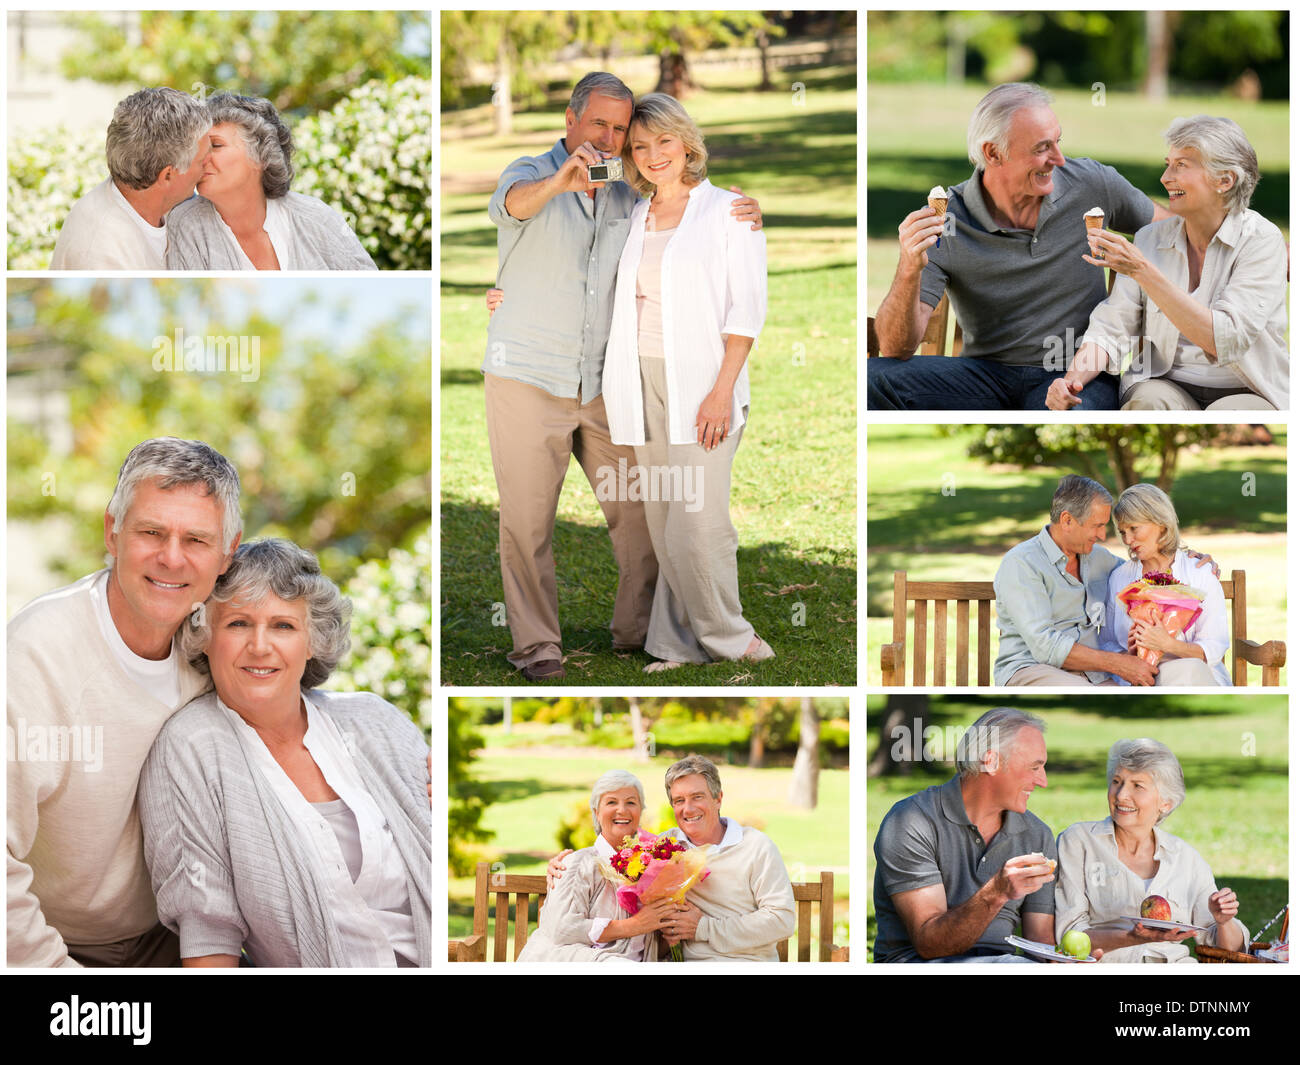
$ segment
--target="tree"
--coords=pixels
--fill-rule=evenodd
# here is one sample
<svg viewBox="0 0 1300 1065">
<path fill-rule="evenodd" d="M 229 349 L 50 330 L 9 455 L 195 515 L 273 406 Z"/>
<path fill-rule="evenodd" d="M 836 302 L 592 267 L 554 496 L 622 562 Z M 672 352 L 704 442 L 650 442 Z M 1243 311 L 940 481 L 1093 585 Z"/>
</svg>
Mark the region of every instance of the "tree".
<svg viewBox="0 0 1300 1065">
<path fill-rule="evenodd" d="M 92 14 L 69 15 L 70 24 L 80 31 L 85 43 L 66 52 L 59 61 L 66 76 L 112 83 L 170 87 L 187 92 L 220 88 L 270 99 L 279 110 L 326 110 L 350 91 L 371 80 L 394 82 L 411 74 L 429 78 L 431 54 L 430 25 L 427 11 L 301 11 L 147 11 L 139 13 L 139 40 L 128 41 L 125 24 Z"/>
<path fill-rule="evenodd" d="M 818 791 L 819 759 L 820 719 L 812 697 L 805 696 L 801 698 L 800 721 L 800 740 L 792 775 L 789 793 L 789 804 L 802 809 L 816 809 Z"/>
<path fill-rule="evenodd" d="M 442 101 L 444 107 L 460 105 L 464 100 L 469 79 L 469 64 L 475 60 L 493 64 L 492 98 L 496 134 L 503 137 L 511 132 L 515 102 L 530 102 L 544 100 L 544 88 L 539 71 L 540 64 L 552 58 L 569 37 L 567 14 L 555 11 L 474 11 L 443 11 L 440 37 Z"/>
<path fill-rule="evenodd" d="M 760 32 L 776 38 L 785 33 L 781 25 L 770 21 L 765 13 L 754 11 L 651 11 L 640 20 L 643 42 L 647 50 L 659 54 L 660 66 L 659 79 L 654 91 L 668 94 L 680 100 L 696 86 L 690 69 L 688 55 L 716 45 L 731 46 L 756 44 Z"/>
<path fill-rule="evenodd" d="M 474 730 L 479 700 L 452 697 L 448 699 L 447 720 L 448 774 L 448 865 L 454 875 L 465 876 L 474 872 L 474 858 L 464 844 L 484 842 L 492 838 L 493 833 L 481 827 L 481 818 L 487 806 L 493 801 L 494 792 L 490 785 L 474 780 L 471 774 L 476 750 L 482 746 L 482 739 Z"/>
<path fill-rule="evenodd" d="M 884 711 L 881 715 L 877 749 L 867 768 L 867 778 L 891 775 L 910 775 L 912 767 L 912 758 L 895 759 L 894 754 L 896 748 L 895 733 L 899 728 L 912 732 L 923 733 L 929 721 L 929 697 L 925 695 L 890 694 L 886 699 Z"/>
<path fill-rule="evenodd" d="M 968 448 L 968 454 L 993 463 L 1004 463 L 1025 467 L 1052 465 L 1086 475 L 1100 482 L 1111 482 L 1119 492 L 1154 475 L 1156 484 L 1166 492 L 1171 491 L 1180 451 L 1188 446 L 1230 442 L 1235 443 L 1258 442 L 1254 433 L 1243 434 L 1232 427 L 1141 423 L 1125 425 L 1084 424 L 988 425 L 976 427 L 976 436 Z"/>
</svg>

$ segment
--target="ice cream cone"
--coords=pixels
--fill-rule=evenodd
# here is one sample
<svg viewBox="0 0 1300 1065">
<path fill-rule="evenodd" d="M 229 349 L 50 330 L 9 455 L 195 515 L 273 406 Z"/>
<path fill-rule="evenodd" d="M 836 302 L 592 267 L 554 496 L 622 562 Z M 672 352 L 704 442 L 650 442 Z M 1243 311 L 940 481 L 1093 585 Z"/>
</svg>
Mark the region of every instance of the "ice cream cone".
<svg viewBox="0 0 1300 1065">
<path fill-rule="evenodd" d="M 946 190 L 937 187 L 932 189 L 928 199 L 929 206 L 935 210 L 939 217 L 943 217 L 946 213 L 948 198 L 946 194 Z"/>
<path fill-rule="evenodd" d="M 1095 229 L 1099 230 L 1103 227 L 1104 221 L 1103 217 L 1093 216 L 1085 216 L 1085 223 L 1088 229 Z"/>
</svg>

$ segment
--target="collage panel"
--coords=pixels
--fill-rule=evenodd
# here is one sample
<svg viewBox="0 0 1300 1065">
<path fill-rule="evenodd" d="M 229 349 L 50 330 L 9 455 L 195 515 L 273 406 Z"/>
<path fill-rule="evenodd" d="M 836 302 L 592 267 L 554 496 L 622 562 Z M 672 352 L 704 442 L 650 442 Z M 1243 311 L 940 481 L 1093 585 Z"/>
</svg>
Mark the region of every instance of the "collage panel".
<svg viewBox="0 0 1300 1065">
<path fill-rule="evenodd" d="M 448 696 L 449 868 L 448 961 L 519 964 L 525 972 L 578 973 L 571 963 L 704 962 L 778 965 L 783 962 L 847 962 L 850 930 L 850 700 L 845 696 L 661 696 L 650 692 L 615 696 Z"/>
<path fill-rule="evenodd" d="M 7 913 L 7 965 L 34 968 L 428 968 L 432 963 L 432 660 L 430 294 L 427 278 L 152 279 L 10 278 L 7 285 L 7 818 L 10 874 Z"/>
<path fill-rule="evenodd" d="M 1175 12 L 1130 10 L 1026 12 L 869 12 L 867 18 L 867 386 L 869 410 L 1082 412 L 1114 410 L 1289 410 L 1289 12 Z"/>
<path fill-rule="evenodd" d="M 1286 696 L 1268 693 L 1129 696 L 1069 692 L 1049 695 L 909 694 L 868 696 L 868 812 L 872 887 L 868 919 L 871 959 L 875 964 L 1216 964 L 1275 965 L 1289 961 L 1288 722 Z M 1167 989 L 1137 996 L 1155 1002 L 1157 1011 L 1175 1011 L 1182 993 Z M 945 910 L 959 920 L 935 921 Z"/>
<path fill-rule="evenodd" d="M 868 427 L 868 676 L 870 685 L 915 687 L 1061 685 L 1124 687 L 1273 687 L 1287 684 L 1286 425 L 1146 424 L 1142 425 L 893 425 Z"/>
<path fill-rule="evenodd" d="M 550 683 L 609 685 L 852 684 L 856 679 L 856 236 L 857 26 L 854 12 L 443 12 L 442 30 L 441 369 L 443 633 L 440 680 L 454 686 Z M 528 89 L 503 92 L 508 75 Z"/>
</svg>

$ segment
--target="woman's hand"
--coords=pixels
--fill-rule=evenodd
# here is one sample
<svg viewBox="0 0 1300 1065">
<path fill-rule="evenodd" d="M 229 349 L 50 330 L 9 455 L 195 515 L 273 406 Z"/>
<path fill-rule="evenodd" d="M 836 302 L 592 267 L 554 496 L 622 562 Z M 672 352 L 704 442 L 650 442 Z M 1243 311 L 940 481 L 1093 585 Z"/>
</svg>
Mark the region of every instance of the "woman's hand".
<svg viewBox="0 0 1300 1065">
<path fill-rule="evenodd" d="M 1108 267 L 1124 276 L 1133 277 L 1150 265 L 1149 260 L 1137 249 L 1136 245 L 1119 235 L 1104 229 L 1088 231 L 1088 240 L 1092 254 L 1081 257 L 1092 266 Z"/>
<path fill-rule="evenodd" d="M 1054 380 L 1049 388 L 1046 399 L 1046 407 L 1053 410 L 1066 411 L 1081 404 L 1082 400 L 1078 398 L 1084 387 L 1084 382 L 1072 380 L 1067 376 Z"/>
<path fill-rule="evenodd" d="M 1191 937 L 1191 933 L 1176 929 L 1162 929 L 1146 926 L 1139 923 L 1134 926 L 1131 933 L 1137 944 L 1164 942 L 1178 942 Z"/>
<path fill-rule="evenodd" d="M 601 934 L 601 941 L 606 943 L 664 930 L 676 914 L 676 904 L 669 898 L 663 898 L 643 904 L 636 914 L 625 918 L 609 922 Z"/>
<path fill-rule="evenodd" d="M 699 409 L 696 420 L 697 442 L 709 452 L 717 447 L 725 438 L 729 429 L 733 408 L 733 389 L 715 384 L 714 389 L 706 396 Z"/>
<path fill-rule="evenodd" d="M 1160 624 L 1133 619 L 1130 630 L 1130 635 L 1139 648 L 1169 653 L 1177 653 L 1183 649 L 1183 642 L 1174 637 Z"/>
<path fill-rule="evenodd" d="M 678 943 L 695 937 L 699 920 L 704 915 L 700 909 L 688 901 L 674 904 L 675 911 L 668 924 L 664 934 L 665 941 L 670 946 L 674 946 Z"/>
<path fill-rule="evenodd" d="M 497 288 L 490 288 L 486 294 L 486 303 L 489 315 L 490 317 L 504 300 L 504 291 Z"/>
<path fill-rule="evenodd" d="M 1215 892 L 1209 899 L 1209 908 L 1215 923 L 1222 926 L 1231 924 L 1239 911 L 1239 904 L 1236 894 L 1230 889 L 1225 888 Z"/>
</svg>

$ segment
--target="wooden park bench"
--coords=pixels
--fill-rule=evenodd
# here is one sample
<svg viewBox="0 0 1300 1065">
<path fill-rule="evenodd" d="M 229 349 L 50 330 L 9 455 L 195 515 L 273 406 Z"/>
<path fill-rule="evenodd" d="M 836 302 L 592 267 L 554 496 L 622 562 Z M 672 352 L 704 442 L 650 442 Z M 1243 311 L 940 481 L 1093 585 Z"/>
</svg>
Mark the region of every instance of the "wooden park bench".
<svg viewBox="0 0 1300 1065">
<path fill-rule="evenodd" d="M 488 928 L 490 912 L 493 925 L 491 940 L 492 961 L 514 961 L 525 945 L 530 931 L 530 908 L 535 897 L 538 912 L 544 904 L 547 891 L 545 875 L 532 875 L 493 873 L 489 862 L 479 862 L 476 868 L 476 875 L 472 935 L 462 940 L 451 940 L 448 944 L 448 961 L 486 961 L 489 941 Z M 848 961 L 848 948 L 833 945 L 834 909 L 834 877 L 832 872 L 822 872 L 818 881 L 793 884 L 797 915 L 797 961 L 810 961 L 813 947 L 813 905 L 818 906 L 816 944 L 819 961 Z M 784 941 L 777 945 L 780 961 L 788 961 L 788 944 Z M 515 924 L 512 944 L 507 925 L 512 917 Z"/>
<path fill-rule="evenodd" d="M 971 607 L 974 603 L 976 618 L 976 686 L 991 685 L 991 638 L 995 595 L 992 581 L 908 581 L 906 571 L 894 571 L 892 641 L 881 648 L 881 664 L 884 686 L 893 687 L 907 685 L 909 603 L 912 607 L 912 686 L 945 686 L 948 682 L 948 604 L 955 603 L 955 685 L 970 686 L 969 668 Z M 1234 686 L 1247 685 L 1247 664 L 1263 667 L 1263 686 L 1278 686 L 1280 669 L 1286 662 L 1286 646 L 1284 641 L 1270 641 L 1260 644 L 1247 639 L 1247 612 L 1246 578 L 1243 570 L 1232 570 L 1231 580 L 1222 580 L 1223 594 L 1231 606 L 1230 672 Z M 927 680 L 927 651 L 931 665 Z"/>
</svg>

